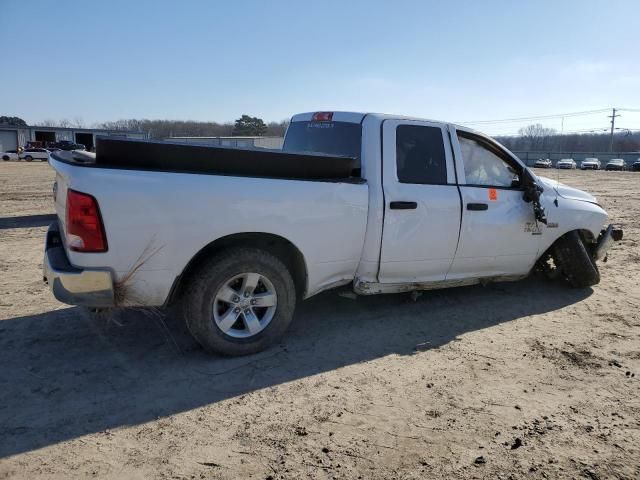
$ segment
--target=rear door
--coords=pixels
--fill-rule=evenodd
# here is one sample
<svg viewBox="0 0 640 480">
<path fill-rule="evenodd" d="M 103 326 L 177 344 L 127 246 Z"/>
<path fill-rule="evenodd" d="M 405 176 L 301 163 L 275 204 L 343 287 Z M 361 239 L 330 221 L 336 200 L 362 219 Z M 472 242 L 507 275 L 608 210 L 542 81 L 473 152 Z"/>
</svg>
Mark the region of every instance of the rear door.
<svg viewBox="0 0 640 480">
<path fill-rule="evenodd" d="M 378 280 L 382 283 L 428 282 L 444 280 L 454 258 L 459 233 L 461 209 L 460 197 L 456 186 L 453 157 L 446 125 L 431 122 L 400 120 L 384 120 L 382 129 L 383 149 L 383 186 L 385 202 L 381 254 Z"/>
<path fill-rule="evenodd" d="M 531 203 L 524 202 L 521 184 L 523 166 L 498 144 L 488 138 L 463 129 L 452 128 L 458 176 L 463 205 L 460 238 L 456 255 L 447 279 L 452 279 L 527 274 L 537 259 L 540 238 L 540 229 L 536 222 Z"/>
</svg>

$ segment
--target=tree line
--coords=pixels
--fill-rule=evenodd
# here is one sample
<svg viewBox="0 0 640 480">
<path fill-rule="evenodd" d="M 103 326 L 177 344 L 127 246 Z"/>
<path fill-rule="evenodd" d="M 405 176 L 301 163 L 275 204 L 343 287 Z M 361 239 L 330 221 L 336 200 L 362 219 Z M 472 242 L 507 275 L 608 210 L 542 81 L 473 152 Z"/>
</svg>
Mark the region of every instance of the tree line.
<svg viewBox="0 0 640 480">
<path fill-rule="evenodd" d="M 234 122 L 228 122 L 222 123 L 212 122 L 173 120 L 125 119 L 94 124 L 93 128 L 109 130 L 122 130 L 148 133 L 151 139 L 163 139 L 168 137 L 185 136 L 201 137 L 214 136 L 283 136 L 288 125 L 288 120 L 266 123 L 260 118 L 244 114 Z M 49 119 L 38 122 L 38 126 L 70 128 L 89 128 L 80 116 L 72 119 L 53 120 Z M 28 127 L 23 119 L 18 117 L 0 116 L 0 125 Z"/>
<path fill-rule="evenodd" d="M 284 136 L 288 121 L 273 122 L 265 123 L 261 118 L 244 115 L 233 123 L 229 122 L 222 123 L 214 122 L 171 120 L 127 119 L 97 124 L 97 128 L 112 130 L 124 130 L 148 133 L 151 139 L 163 139 L 169 137 L 179 137 L 184 136 L 197 137 L 220 136 Z"/>
<path fill-rule="evenodd" d="M 515 151 L 566 152 L 608 152 L 611 140 L 610 133 L 582 133 L 560 134 L 555 129 L 543 127 L 540 123 L 521 128 L 516 136 L 496 136 L 497 140 L 510 150 Z M 627 130 L 623 130 L 614 133 L 613 144 L 613 152 L 633 152 L 640 151 L 640 132 Z"/>
</svg>

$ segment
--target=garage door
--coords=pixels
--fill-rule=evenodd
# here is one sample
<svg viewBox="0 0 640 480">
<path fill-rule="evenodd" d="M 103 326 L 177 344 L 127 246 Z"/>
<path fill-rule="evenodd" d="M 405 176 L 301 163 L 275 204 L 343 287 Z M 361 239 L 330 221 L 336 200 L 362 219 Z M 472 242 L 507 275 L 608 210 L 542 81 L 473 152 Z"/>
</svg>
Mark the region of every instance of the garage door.
<svg viewBox="0 0 640 480">
<path fill-rule="evenodd" d="M 6 131 L 0 130 L 0 151 L 16 150 L 18 146 L 17 139 L 17 131 Z"/>
</svg>

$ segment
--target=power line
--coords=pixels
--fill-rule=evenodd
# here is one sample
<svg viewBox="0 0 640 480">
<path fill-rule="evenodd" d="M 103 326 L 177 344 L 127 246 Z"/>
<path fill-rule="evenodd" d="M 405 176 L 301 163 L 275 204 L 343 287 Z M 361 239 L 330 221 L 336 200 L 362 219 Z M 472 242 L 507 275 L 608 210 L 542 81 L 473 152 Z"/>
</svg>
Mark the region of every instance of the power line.
<svg viewBox="0 0 640 480">
<path fill-rule="evenodd" d="M 584 111 L 555 114 L 511 118 L 491 120 L 460 121 L 453 123 L 464 124 L 481 124 L 504 123 L 543 119 L 550 119 L 580 116 L 608 112 L 611 110 L 607 108 L 608 109 L 603 109 Z M 640 109 L 628 108 L 616 108 L 616 111 L 640 112 Z"/>
<path fill-rule="evenodd" d="M 609 131 L 609 128 L 594 128 L 590 129 L 578 130 L 565 131 L 562 133 L 555 133 L 549 136 L 560 136 L 574 134 L 586 133 L 607 132 Z M 523 136 L 518 132 L 513 132 L 509 133 L 505 133 L 487 134 L 488 136 L 493 137 L 518 136 Z"/>
<path fill-rule="evenodd" d="M 604 133 L 610 131 L 610 127 L 604 127 L 600 128 L 595 128 L 585 129 L 566 131 L 562 133 L 557 132 L 549 136 L 560 136 L 573 134 L 592 133 L 596 133 L 600 132 Z M 493 137 L 512 137 L 510 136 L 518 137 L 523 136 L 518 132 L 512 132 L 508 133 L 503 133 L 487 134 L 488 136 Z M 616 132 L 617 131 L 640 132 L 640 128 L 615 127 Z"/>
<path fill-rule="evenodd" d="M 461 124 L 481 124 L 504 123 L 533 120 L 569 117 L 602 113 L 610 111 L 610 109 L 591 110 L 589 111 L 573 112 L 559 114 L 555 114 L 535 116 L 490 120 L 480 120 L 470 121 L 454 122 Z"/>
</svg>

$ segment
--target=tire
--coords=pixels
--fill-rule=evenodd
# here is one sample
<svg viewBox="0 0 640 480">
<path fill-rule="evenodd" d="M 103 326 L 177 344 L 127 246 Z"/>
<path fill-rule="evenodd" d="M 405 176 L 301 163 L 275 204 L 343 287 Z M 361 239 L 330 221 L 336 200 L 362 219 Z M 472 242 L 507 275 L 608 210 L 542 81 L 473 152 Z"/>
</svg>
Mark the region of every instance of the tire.
<svg viewBox="0 0 640 480">
<path fill-rule="evenodd" d="M 33 158 L 32 156 L 27 156 L 23 159 L 25 159 L 25 161 L 30 162 L 34 159 Z"/>
<path fill-rule="evenodd" d="M 233 248 L 222 252 L 208 259 L 193 275 L 188 283 L 182 305 L 182 309 L 188 329 L 196 340 L 208 352 L 230 356 L 246 355 L 262 351 L 282 338 L 292 320 L 296 302 L 296 290 L 291 274 L 285 265 L 276 257 L 266 251 L 254 248 Z M 249 306 L 247 302 L 253 301 L 260 296 L 260 290 L 264 296 L 272 292 L 276 295 L 274 308 Z M 260 279 L 254 292 L 250 298 L 244 298 L 243 290 L 248 275 L 257 275 Z M 261 329 L 257 331 L 256 323 L 251 323 L 258 333 L 250 333 L 249 323 L 245 314 L 247 308 L 253 315 L 253 322 L 258 319 Z M 233 303 L 220 300 L 229 291 L 228 286 L 237 295 L 233 295 L 234 301 L 239 298 L 239 303 Z M 235 311 L 245 310 L 236 315 Z M 237 320 L 233 322 L 233 315 Z"/>
<path fill-rule="evenodd" d="M 2 158 L 3 161 L 9 161 L 10 159 L 11 158 L 7 155 L 4 155 Z"/>
<path fill-rule="evenodd" d="M 577 231 L 573 231 L 566 234 L 555 242 L 553 249 L 553 255 L 562 274 L 572 287 L 577 288 L 584 288 L 598 284 L 600 281 L 600 275 L 596 264 L 586 247 L 580 235 Z"/>
</svg>

